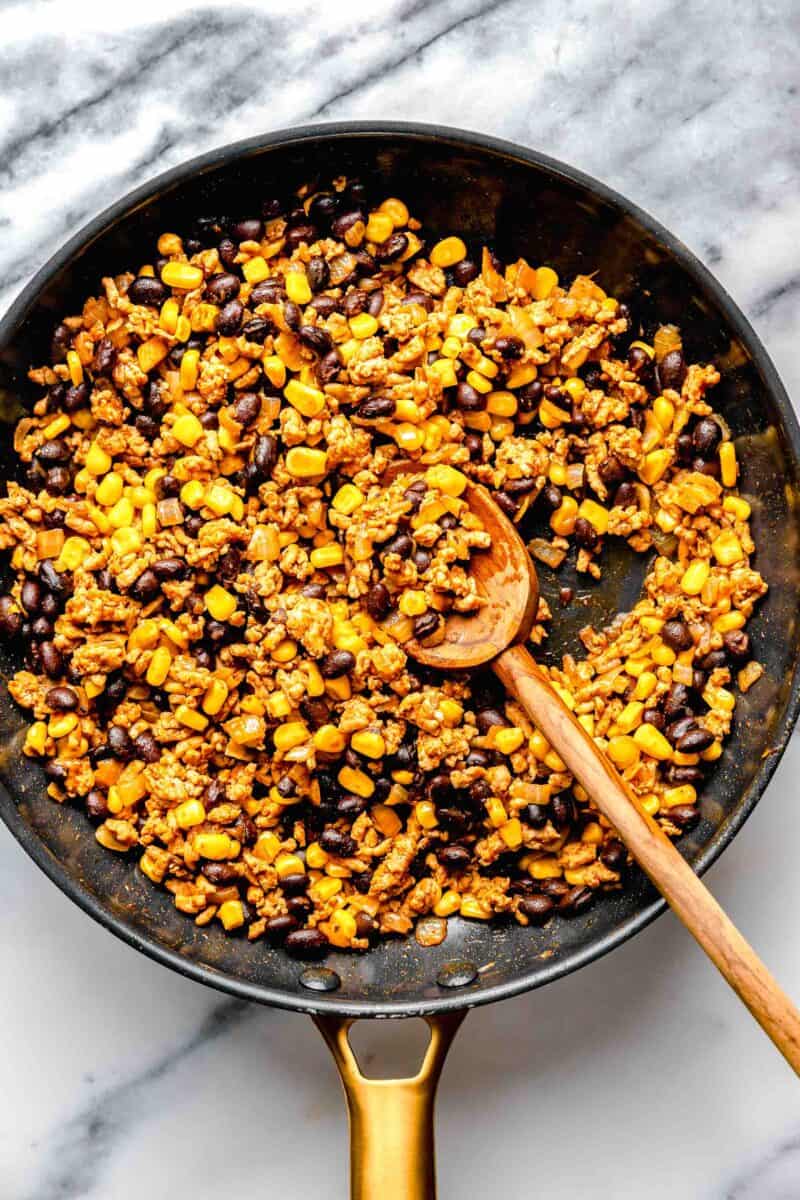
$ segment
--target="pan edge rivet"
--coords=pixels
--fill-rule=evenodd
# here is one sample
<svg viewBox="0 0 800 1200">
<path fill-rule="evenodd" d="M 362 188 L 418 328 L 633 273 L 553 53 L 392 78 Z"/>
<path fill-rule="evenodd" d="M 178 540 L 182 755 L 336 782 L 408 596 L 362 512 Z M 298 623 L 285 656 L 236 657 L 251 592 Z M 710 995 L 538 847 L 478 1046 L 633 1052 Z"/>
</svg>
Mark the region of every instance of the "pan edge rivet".
<svg viewBox="0 0 800 1200">
<path fill-rule="evenodd" d="M 330 968 L 320 967 L 310 967 L 303 971 L 299 978 L 300 984 L 310 990 L 325 992 L 337 990 L 341 985 L 341 980 L 338 974 Z"/>
<path fill-rule="evenodd" d="M 454 960 L 443 965 L 437 974 L 436 981 L 440 987 L 454 988 L 466 986 L 474 981 L 478 973 L 477 968 L 474 964 L 464 960 Z"/>
</svg>

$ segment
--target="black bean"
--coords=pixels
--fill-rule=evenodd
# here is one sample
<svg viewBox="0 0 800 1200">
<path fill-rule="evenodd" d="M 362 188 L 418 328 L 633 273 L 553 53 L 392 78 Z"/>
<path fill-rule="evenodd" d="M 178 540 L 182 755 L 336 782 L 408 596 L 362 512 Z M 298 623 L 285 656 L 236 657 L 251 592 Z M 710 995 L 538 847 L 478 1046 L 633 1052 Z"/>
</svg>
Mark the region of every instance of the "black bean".
<svg viewBox="0 0 800 1200">
<path fill-rule="evenodd" d="M 549 806 L 543 805 L 536 803 L 531 803 L 526 806 L 521 815 L 527 824 L 534 828 L 542 828 L 547 822 L 550 815 Z"/>
<path fill-rule="evenodd" d="M 319 668 L 323 678 L 331 679 L 340 677 L 352 671 L 355 666 L 356 660 L 352 652 L 345 650 L 332 650 L 319 662 Z"/>
<path fill-rule="evenodd" d="M 43 591 L 40 606 L 40 614 L 48 619 L 52 621 L 58 616 L 61 606 L 58 598 L 48 591 Z"/>
<path fill-rule="evenodd" d="M 477 264 L 468 257 L 453 265 L 451 272 L 454 284 L 458 287 L 464 287 L 478 277 L 480 270 Z"/>
<path fill-rule="evenodd" d="M 393 554 L 398 555 L 402 558 L 408 557 L 413 551 L 414 545 L 412 538 L 406 534 L 401 533 L 397 535 L 385 544 L 383 551 L 384 554 Z"/>
<path fill-rule="evenodd" d="M 562 502 L 563 498 L 561 490 L 555 484 L 549 483 L 544 486 L 541 495 L 544 503 L 546 507 L 554 511 L 558 509 Z"/>
<path fill-rule="evenodd" d="M 559 901 L 559 910 L 569 915 L 576 915 L 588 909 L 594 903 L 596 896 L 593 890 L 584 886 L 577 886 L 570 889 Z"/>
<path fill-rule="evenodd" d="M 499 710 L 492 708 L 481 708 L 476 715 L 476 720 L 477 726 L 481 734 L 488 734 L 492 727 L 506 727 L 509 723 L 507 719 Z"/>
<path fill-rule="evenodd" d="M 286 937 L 284 945 L 287 952 L 293 957 L 301 959 L 317 960 L 323 958 L 330 948 L 328 941 L 318 929 L 305 928 L 293 931 Z"/>
<path fill-rule="evenodd" d="M 484 456 L 484 447 L 482 435 L 470 432 L 465 435 L 464 444 L 469 453 L 471 461 L 478 462 L 482 461 Z"/>
<path fill-rule="evenodd" d="M 0 598 L 0 635 L 9 638 L 18 636 L 22 627 L 23 619 L 21 613 L 14 608 L 12 597 L 3 594 Z"/>
<path fill-rule="evenodd" d="M 515 336 L 502 336 L 497 338 L 494 344 L 494 348 L 505 360 L 512 360 L 520 358 L 523 355 L 525 348 L 524 342 L 519 338 Z"/>
<path fill-rule="evenodd" d="M 688 625 L 680 619 L 673 619 L 665 622 L 661 630 L 660 636 L 667 646 L 677 653 L 692 647 L 693 641 Z"/>
<path fill-rule="evenodd" d="M 638 504 L 635 486 L 632 482 L 626 481 L 621 484 L 617 490 L 614 497 L 614 505 L 624 508 L 635 506 Z"/>
<path fill-rule="evenodd" d="M 52 638 L 54 633 L 54 627 L 52 621 L 46 617 L 39 615 L 31 622 L 30 629 L 31 637 L 37 640 L 44 640 Z"/>
<path fill-rule="evenodd" d="M 749 635 L 743 630 L 734 630 L 723 634 L 723 643 L 728 657 L 735 663 L 744 662 L 751 658 L 751 643 Z"/>
<path fill-rule="evenodd" d="M 335 217 L 331 224 L 331 230 L 333 237 L 340 240 L 344 240 L 346 234 L 356 226 L 359 222 L 366 223 L 366 218 L 364 212 L 359 209 L 353 209 L 340 214 Z"/>
<path fill-rule="evenodd" d="M 300 309 L 296 303 L 287 299 L 283 303 L 283 317 L 285 322 L 289 329 L 296 332 L 301 327 L 302 317 Z"/>
<path fill-rule="evenodd" d="M 715 454 L 722 437 L 722 432 L 718 423 L 709 417 L 701 419 L 695 427 L 692 436 L 693 449 L 701 458 L 706 459 Z"/>
<path fill-rule="evenodd" d="M 696 805 L 689 804 L 670 807 L 666 814 L 673 823 L 682 829 L 689 829 L 695 826 L 700 820 L 700 813 Z"/>
<path fill-rule="evenodd" d="M 369 296 L 365 290 L 358 288 L 351 288 L 343 299 L 343 309 L 344 315 L 350 319 L 364 312 L 368 304 Z"/>
<path fill-rule="evenodd" d="M 258 437 L 254 448 L 253 461 L 262 478 L 266 479 L 270 477 L 278 461 L 278 443 L 274 436 L 267 434 Z"/>
<path fill-rule="evenodd" d="M 319 728 L 330 721 L 330 709 L 326 701 L 316 698 L 306 697 L 301 703 L 301 707 L 303 714 L 312 724 L 315 728 Z"/>
<path fill-rule="evenodd" d="M 536 488 L 536 479 L 532 477 L 524 477 L 517 479 L 507 479 L 504 484 L 504 490 L 510 494 L 515 496 L 528 494 Z"/>
<path fill-rule="evenodd" d="M 670 764 L 667 768 L 665 775 L 667 782 L 673 785 L 685 784 L 688 783 L 693 784 L 702 782 L 704 778 L 703 770 L 698 765 L 682 765 Z"/>
<path fill-rule="evenodd" d="M 715 478 L 719 478 L 721 473 L 719 461 L 716 457 L 710 460 L 707 460 L 701 457 L 696 457 L 691 464 L 693 470 L 699 473 Z"/>
<path fill-rule="evenodd" d="M 608 868 L 617 872 L 623 871 L 627 864 L 628 855 L 625 846 L 616 839 L 612 839 L 605 844 L 602 849 L 600 855 L 600 859 Z"/>
<path fill-rule="evenodd" d="M 465 382 L 462 382 L 457 385 L 455 401 L 458 408 L 463 411 L 482 411 L 486 406 L 486 396 L 482 394 L 469 384 Z"/>
<path fill-rule="evenodd" d="M 589 551 L 595 549 L 599 540 L 599 536 L 594 528 L 589 521 L 582 517 L 578 517 L 575 521 L 574 528 L 574 535 L 577 545 Z"/>
<path fill-rule="evenodd" d="M 425 292 L 417 291 L 412 291 L 407 293 L 402 302 L 404 304 L 413 304 L 421 306 L 429 313 L 433 311 L 434 302 L 432 297 Z"/>
<path fill-rule="evenodd" d="M 304 243 L 311 245 L 317 238 L 317 232 L 315 227 L 311 223 L 304 223 L 295 225 L 288 229 L 285 236 L 287 245 L 290 249 L 295 249 Z"/>
<path fill-rule="evenodd" d="M 508 516 L 513 518 L 516 513 L 520 503 L 518 499 L 504 491 L 498 491 L 493 494 L 493 499 L 500 509 Z"/>
<path fill-rule="evenodd" d="M 289 934 L 298 930 L 299 922 L 294 916 L 288 914 L 270 918 L 265 924 L 265 935 L 269 943 L 275 947 L 283 945 Z"/>
<path fill-rule="evenodd" d="M 334 347 L 332 350 L 319 359 L 315 367 L 315 373 L 318 381 L 323 387 L 334 380 L 341 370 L 341 361 L 338 350 Z"/>
<path fill-rule="evenodd" d="M 176 556 L 173 556 L 158 560 L 152 565 L 152 570 L 158 580 L 171 580 L 180 579 L 184 577 L 187 571 L 187 564 L 181 559 Z"/>
<path fill-rule="evenodd" d="M 230 234 L 237 242 L 250 241 L 260 241 L 264 233 L 264 226 L 262 221 L 257 218 L 249 218 L 237 222 L 232 225 L 229 230 Z"/>
<path fill-rule="evenodd" d="M 224 272 L 213 275 L 206 281 L 205 292 L 206 299 L 219 306 L 223 306 L 238 296 L 241 286 L 241 280 L 231 272 Z"/>
<path fill-rule="evenodd" d="M 564 879 L 553 878 L 540 881 L 538 887 L 539 892 L 554 899 L 559 900 L 569 892 L 570 888 Z"/>
<path fill-rule="evenodd" d="M 319 844 L 326 853 L 338 857 L 346 858 L 354 856 L 357 852 L 358 846 L 353 838 L 335 829 L 327 829 L 320 835 Z"/>
<path fill-rule="evenodd" d="M 36 458 L 41 462 L 48 465 L 60 464 L 66 462 L 70 457 L 71 453 L 69 448 L 63 439 L 57 438 L 45 442 L 36 452 Z"/>
<path fill-rule="evenodd" d="M 55 329 L 52 335 L 50 345 L 50 359 L 53 364 L 62 362 L 71 346 L 72 338 L 72 332 L 67 325 L 61 323 Z"/>
<path fill-rule="evenodd" d="M 128 733 L 122 726 L 112 725 L 109 729 L 107 735 L 107 741 L 114 757 L 123 761 L 129 761 L 134 757 L 135 753 L 133 743 Z"/>
<path fill-rule="evenodd" d="M 150 568 L 148 568 L 138 576 L 129 589 L 129 594 L 135 599 L 145 603 L 151 600 L 159 593 L 160 589 L 159 579 L 155 572 Z"/>
<path fill-rule="evenodd" d="M 558 829 L 561 830 L 574 823 L 576 819 L 576 814 L 574 802 L 571 797 L 566 796 L 562 794 L 558 794 L 552 798 L 550 804 L 552 824 Z"/>
<path fill-rule="evenodd" d="M 430 567 L 432 560 L 432 553 L 423 547 L 417 547 L 414 552 L 413 557 L 413 561 L 419 573 L 424 573 Z"/>
<path fill-rule="evenodd" d="M 249 342 L 262 343 L 273 329 L 272 323 L 262 317 L 255 317 L 246 323 L 241 330 L 242 334 Z"/>
<path fill-rule="evenodd" d="M 70 471 L 64 466 L 57 466 L 50 469 L 47 473 L 45 483 L 45 488 L 48 493 L 53 496 L 62 496 L 68 493 L 72 488 L 72 476 Z"/>
<path fill-rule="evenodd" d="M 680 391 L 687 372 L 687 367 L 681 349 L 675 349 L 668 352 L 657 366 L 657 373 L 659 385 L 662 390 L 667 388 Z"/>
<path fill-rule="evenodd" d="M 228 546 L 224 552 L 220 557 L 217 564 L 217 572 L 220 578 L 225 582 L 230 583 L 237 577 L 241 569 L 241 550 L 235 546 Z"/>
<path fill-rule="evenodd" d="M 652 367 L 652 360 L 649 354 L 640 346 L 631 346 L 628 351 L 627 358 L 628 365 L 632 371 L 638 375 L 649 372 Z"/>
<path fill-rule="evenodd" d="M 37 652 L 41 654 L 42 669 L 46 675 L 51 679 L 59 679 L 64 671 L 64 659 L 61 658 L 61 653 L 55 647 L 53 642 L 43 642 Z"/>
<path fill-rule="evenodd" d="M 559 587 L 559 602 L 562 607 L 568 606 L 572 601 L 574 597 L 574 590 L 569 587 Z"/>
<path fill-rule="evenodd" d="M 465 762 L 465 767 L 487 767 L 491 766 L 494 760 L 492 755 L 488 752 L 481 749 L 473 748 L 467 756 Z M 471 785 L 470 792 L 471 793 L 474 785 Z"/>
<path fill-rule="evenodd" d="M 332 348 L 332 341 L 330 335 L 323 329 L 317 326 L 309 325 L 301 325 L 298 331 L 298 337 L 302 344 L 315 353 L 322 356 L 330 352 Z"/>
<path fill-rule="evenodd" d="M 88 406 L 90 401 L 90 391 L 89 386 L 85 381 L 78 385 L 71 387 L 65 391 L 61 406 L 66 413 L 73 413 Z"/>
<path fill-rule="evenodd" d="M 536 410 L 541 401 L 544 391 L 544 386 L 540 380 L 534 380 L 518 391 L 517 396 L 518 404 L 520 412 L 526 413 L 530 413 Z"/>
<path fill-rule="evenodd" d="M 371 587 L 366 596 L 366 605 L 368 613 L 374 620 L 379 621 L 386 617 L 391 608 L 391 594 L 386 584 L 382 582 L 378 582 Z"/>
<path fill-rule="evenodd" d="M 668 738 L 671 742 L 676 743 L 680 741 L 695 725 L 695 719 L 693 715 L 686 715 L 679 718 L 668 725 L 665 731 Z"/>
<path fill-rule="evenodd" d="M 147 763 L 154 763 L 160 760 L 161 752 L 159 746 L 153 734 L 148 731 L 144 731 L 137 736 L 133 742 L 135 753 L 135 757 Z"/>
<path fill-rule="evenodd" d="M 240 424 L 246 427 L 254 423 L 260 414 L 261 406 L 261 399 L 255 392 L 243 392 L 238 397 L 234 405 L 234 418 Z"/>
<path fill-rule="evenodd" d="M 285 286 L 282 280 L 271 279 L 260 282 L 253 288 L 250 297 L 250 306 L 257 306 L 263 304 L 277 304 L 285 298 Z"/>
<path fill-rule="evenodd" d="M 614 454 L 611 454 L 598 465 L 598 474 L 605 485 L 610 489 L 615 488 L 624 481 L 626 473 L 624 466 Z"/>
<path fill-rule="evenodd" d="M 386 241 L 376 247 L 375 254 L 375 258 L 380 262 L 389 262 L 394 261 L 402 256 L 408 248 L 408 238 L 403 232 L 393 232 Z"/>
<path fill-rule="evenodd" d="M 104 820 L 109 814 L 106 794 L 101 789 L 92 789 L 86 797 L 85 803 L 87 814 L 92 820 Z"/>
<path fill-rule="evenodd" d="M 218 244 L 218 252 L 219 258 L 223 265 L 231 269 L 236 265 L 235 261 L 238 254 L 238 246 L 230 237 L 223 237 Z"/>
<path fill-rule="evenodd" d="M 684 684 L 673 683 L 670 687 L 663 704 L 663 711 L 667 721 L 676 718 L 680 715 L 689 714 L 693 711 L 689 689 Z"/>
<path fill-rule="evenodd" d="M 321 295 L 313 298 L 309 305 L 318 314 L 321 319 L 326 319 L 336 312 L 341 311 L 341 302 L 335 298 L 327 295 Z"/>
<path fill-rule="evenodd" d="M 214 659 L 210 652 L 204 647 L 198 647 L 193 649 L 193 656 L 198 667 L 202 669 L 213 669 L 214 663 Z"/>
<path fill-rule="evenodd" d="M 694 665 L 698 668 L 704 671 L 709 671 L 720 668 L 725 666 L 727 661 L 724 649 L 716 649 L 708 652 L 705 655 L 694 660 Z"/>
<path fill-rule="evenodd" d="M 548 896 L 540 894 L 523 898 L 519 903 L 519 910 L 528 920 L 529 924 L 536 926 L 543 925 L 553 914 L 555 907 L 554 901 Z"/>
<path fill-rule="evenodd" d="M 45 529 L 63 528 L 65 523 L 65 515 L 63 511 L 55 510 L 49 512 L 43 512 L 42 517 L 42 524 Z"/>
<path fill-rule="evenodd" d="M 375 318 L 382 312 L 384 302 L 384 294 L 382 289 L 378 288 L 369 293 L 366 311 Z"/>
<path fill-rule="evenodd" d="M 683 433 L 677 438 L 676 445 L 676 449 L 678 462 L 684 465 L 689 465 L 693 460 L 695 453 L 693 438 L 691 434 Z"/>
<path fill-rule="evenodd" d="M 72 688 L 62 685 L 48 690 L 45 697 L 45 701 L 49 708 L 59 711 L 72 711 L 78 707 L 78 696 Z"/>
<path fill-rule="evenodd" d="M 413 635 L 416 640 L 422 641 L 430 637 L 440 629 L 441 618 L 436 612 L 430 611 L 421 615 L 415 619 L 413 627 Z"/>
<path fill-rule="evenodd" d="M 304 873 L 298 872 L 293 874 L 285 875 L 279 880 L 279 884 L 285 895 L 299 895 L 304 894 L 308 887 L 309 881 L 308 876 Z"/>
<path fill-rule="evenodd" d="M 351 821 L 353 820 L 367 809 L 369 803 L 366 798 L 352 794 L 347 794 L 338 801 L 336 807 L 337 814 Z"/>
<path fill-rule="evenodd" d="M 170 296 L 170 289 L 160 280 L 154 277 L 142 276 L 135 279 L 129 287 L 127 295 L 129 300 L 136 305 L 155 307 L 160 307 Z"/>
<path fill-rule="evenodd" d="M 309 598 L 324 599 L 326 593 L 324 584 L 318 583 L 308 583 L 302 590 L 302 595 Z"/>
<path fill-rule="evenodd" d="M 22 586 L 20 595 L 21 603 L 26 612 L 30 614 L 34 614 L 38 612 L 40 607 L 42 595 L 42 590 L 39 583 L 33 579 L 26 579 Z"/>
<path fill-rule="evenodd" d="M 216 332 L 223 337 L 232 337 L 237 335 L 241 327 L 245 310 L 239 300 L 234 299 L 227 302 L 221 309 L 217 317 Z"/>
<path fill-rule="evenodd" d="M 682 735 L 676 743 L 676 747 L 679 752 L 687 754 L 698 753 L 706 749 L 714 743 L 714 736 L 709 730 L 699 727 L 694 727 Z"/>
<path fill-rule="evenodd" d="M 212 883 L 218 886 L 222 886 L 234 883 L 240 879 L 239 875 L 235 867 L 231 863 L 217 862 L 205 862 L 201 868 L 202 874 Z"/>
<path fill-rule="evenodd" d="M 328 286 L 330 274 L 327 262 L 322 256 L 316 256 L 311 258 L 306 267 L 306 273 L 309 284 L 313 292 L 317 292 Z"/>
</svg>

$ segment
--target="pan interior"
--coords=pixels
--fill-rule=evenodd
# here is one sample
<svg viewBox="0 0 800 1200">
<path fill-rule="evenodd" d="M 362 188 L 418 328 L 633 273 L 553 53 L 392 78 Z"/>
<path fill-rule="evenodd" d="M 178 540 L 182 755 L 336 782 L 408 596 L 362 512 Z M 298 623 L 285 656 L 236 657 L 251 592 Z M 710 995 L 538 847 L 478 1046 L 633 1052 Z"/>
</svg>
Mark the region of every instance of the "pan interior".
<svg viewBox="0 0 800 1200">
<path fill-rule="evenodd" d="M 83 250 L 53 268 L 30 297 L 15 306 L 0 331 L 0 410 L 26 389 L 25 368 L 44 360 L 52 325 L 96 290 L 101 277 L 148 259 L 159 231 L 184 229 L 199 214 L 255 211 L 263 198 L 309 181 L 347 172 L 374 183 L 378 195 L 401 195 L 432 236 L 454 233 L 492 245 L 504 261 L 519 256 L 553 265 L 563 279 L 593 271 L 607 291 L 629 303 L 646 336 L 662 321 L 680 325 L 689 361 L 715 361 L 724 374 L 712 401 L 732 429 L 742 470 L 741 490 L 752 503 L 758 567 L 771 587 L 751 627 L 756 655 L 765 667 L 765 678 L 737 704 L 734 735 L 702 795 L 702 822 L 680 843 L 686 855 L 704 865 L 720 850 L 752 809 L 791 730 L 797 701 L 797 596 L 800 591 L 797 431 L 788 401 L 761 346 L 722 291 L 671 238 L 619 198 L 534 155 L 429 129 L 362 131 L 326 125 L 303 136 L 230 148 L 154 184 L 146 200 L 120 206 L 85 232 Z M 0 695 L 0 813 L 27 849 L 71 896 L 134 945 L 207 982 L 247 997 L 301 1009 L 396 1015 L 475 1004 L 542 984 L 592 959 L 657 912 L 655 893 L 637 872 L 625 893 L 604 897 L 587 914 L 537 930 L 451 920 L 447 940 L 438 948 L 422 949 L 412 940 L 385 943 L 364 957 L 336 954 L 325 960 L 342 981 L 333 992 L 310 991 L 299 982 L 304 966 L 262 943 L 250 945 L 211 928 L 199 930 L 129 862 L 100 848 L 84 815 L 48 800 L 42 771 L 20 755 L 25 720 L 4 689 Z M 555 613 L 550 638 L 540 657 L 549 662 L 579 649 L 578 630 L 588 623 L 605 623 L 637 599 L 647 560 L 612 541 L 605 551 L 603 579 L 597 584 L 538 566 L 540 587 Z M 451 989 L 436 983 L 440 970 L 455 961 L 471 964 L 472 981 Z M 5 679 L 20 665 L 5 646 L 0 652 L 0 674 Z M 0 456 L 7 477 L 14 471 L 7 425 Z M 574 585 L 577 600 L 565 610 L 558 606 L 558 587 Z"/>
</svg>

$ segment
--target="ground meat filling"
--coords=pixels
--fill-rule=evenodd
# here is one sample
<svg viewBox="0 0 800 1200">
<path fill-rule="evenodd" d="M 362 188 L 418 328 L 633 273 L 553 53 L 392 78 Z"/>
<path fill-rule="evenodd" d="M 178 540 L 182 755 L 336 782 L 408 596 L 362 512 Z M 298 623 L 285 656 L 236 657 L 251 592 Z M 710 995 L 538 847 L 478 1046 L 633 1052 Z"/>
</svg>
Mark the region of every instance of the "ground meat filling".
<svg viewBox="0 0 800 1200">
<path fill-rule="evenodd" d="M 534 925 L 584 910 L 601 890 L 624 887 L 628 858 L 615 833 L 518 705 L 488 675 L 446 676 L 417 666 L 406 650 L 411 639 L 435 644 L 449 612 L 470 614 L 480 607 L 469 562 L 490 540 L 463 498 L 468 479 L 485 484 L 549 568 L 575 555 L 577 570 L 597 578 L 609 538 L 656 554 L 638 604 L 604 630 L 584 629 L 581 651 L 549 671 L 553 685 L 671 836 L 699 820 L 698 795 L 730 729 L 736 693 L 758 682 L 745 626 L 766 586 L 751 564 L 750 505 L 738 493 L 735 445 L 706 398 L 720 377 L 714 366 L 686 364 L 676 327 L 638 330 L 629 311 L 587 275 L 562 285 L 552 268 L 497 257 L 454 236 L 429 240 L 400 198 L 369 204 L 363 184 L 339 178 L 328 189 L 254 203 L 243 219 L 202 218 L 182 234 L 162 233 L 151 261 L 112 279 L 54 330 L 48 363 L 29 372 L 41 395 L 16 427 L 15 448 L 28 473 L 0 502 L 0 547 L 8 551 L 15 582 L 0 600 L 0 634 L 24 646 L 25 663 L 8 688 L 32 717 L 24 752 L 43 763 L 53 800 L 80 802 L 108 851 L 127 855 L 191 917 L 310 958 L 413 931 L 424 946 L 442 941 L 450 916 Z M 383 479 L 398 458 L 419 464 L 417 475 Z M 551 614 L 542 600 L 531 640 L 541 643 Z"/>
</svg>

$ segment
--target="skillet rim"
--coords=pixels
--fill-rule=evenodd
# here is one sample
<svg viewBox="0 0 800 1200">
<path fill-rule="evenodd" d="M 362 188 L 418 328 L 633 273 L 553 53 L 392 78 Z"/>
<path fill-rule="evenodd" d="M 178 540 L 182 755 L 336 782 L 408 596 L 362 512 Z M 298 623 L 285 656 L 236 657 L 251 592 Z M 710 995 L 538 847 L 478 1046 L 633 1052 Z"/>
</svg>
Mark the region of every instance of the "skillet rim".
<svg viewBox="0 0 800 1200">
<path fill-rule="evenodd" d="M 229 143 L 182 162 L 133 189 L 88 221 L 44 264 L 17 296 L 0 322 L 0 348 L 8 344 L 54 275 L 118 220 L 156 200 L 163 192 L 191 177 L 234 163 L 271 147 L 383 134 L 408 141 L 445 142 L 465 150 L 532 165 L 581 187 L 634 220 L 658 238 L 670 255 L 714 298 L 729 327 L 746 346 L 782 418 L 791 454 L 800 475 L 800 424 L 779 375 L 755 330 L 722 285 L 685 244 L 642 208 L 596 178 L 540 152 L 509 141 L 473 131 L 427 123 L 376 120 L 313 123 L 285 128 Z M 357 1018 L 415 1017 L 471 1008 L 507 999 L 550 983 L 604 956 L 650 924 L 668 908 L 664 899 L 654 899 L 616 928 L 560 960 L 525 971 L 464 997 L 454 990 L 410 1004 L 396 1001 L 345 1001 L 321 992 L 304 995 L 241 980 L 180 954 L 137 930 L 111 911 L 66 871 L 20 814 L 10 791 L 0 782 L 0 817 L 27 854 L 58 888 L 105 929 L 150 958 L 190 979 L 238 998 L 296 1012 Z M 726 819 L 691 865 L 699 875 L 704 874 L 738 833 L 764 793 L 784 753 L 800 711 L 800 658 L 795 665 L 786 707 L 773 745 L 735 811 Z"/>
</svg>

